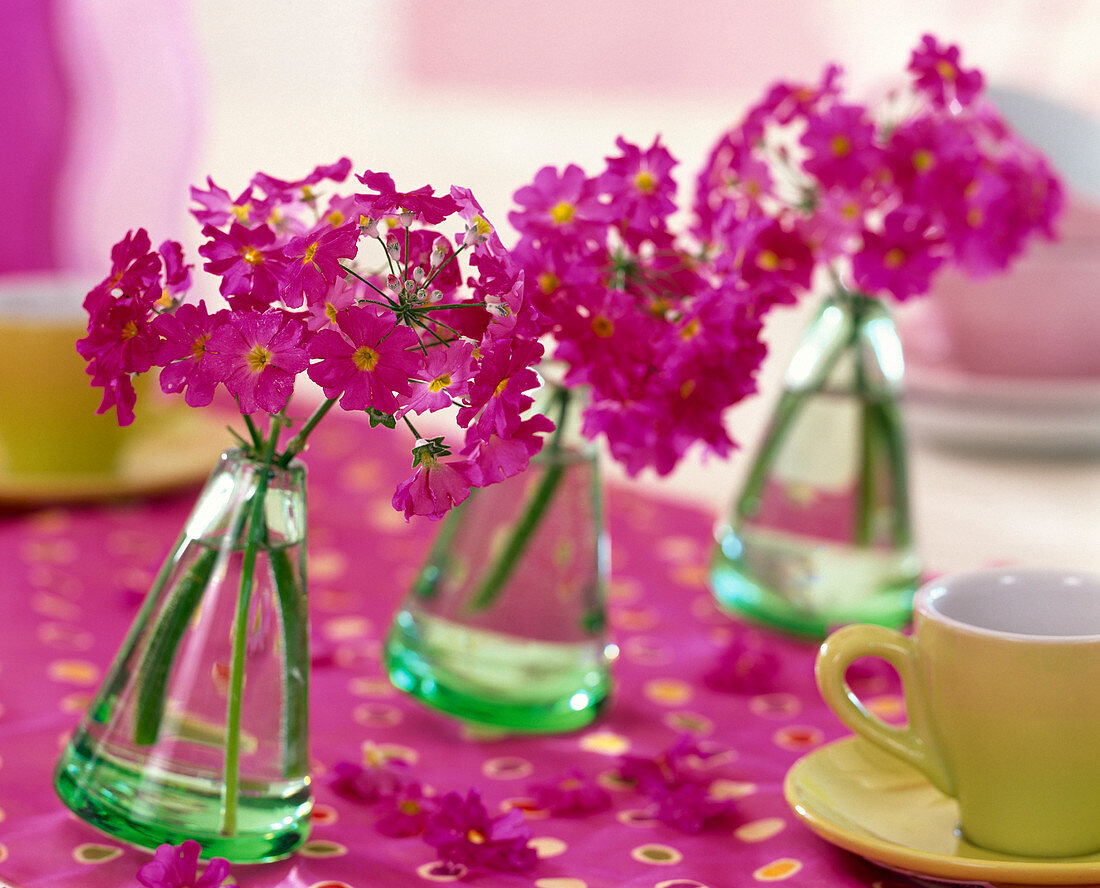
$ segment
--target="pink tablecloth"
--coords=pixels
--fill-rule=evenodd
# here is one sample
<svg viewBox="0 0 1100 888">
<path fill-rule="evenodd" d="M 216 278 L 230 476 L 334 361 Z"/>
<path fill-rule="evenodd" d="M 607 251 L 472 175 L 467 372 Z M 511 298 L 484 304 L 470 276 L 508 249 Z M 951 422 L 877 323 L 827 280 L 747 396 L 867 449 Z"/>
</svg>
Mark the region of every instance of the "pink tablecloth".
<svg viewBox="0 0 1100 888">
<path fill-rule="evenodd" d="M 360 761 L 366 742 L 411 760 L 417 777 L 440 793 L 478 788 L 491 808 L 524 796 L 530 783 L 553 780 L 574 768 L 591 777 L 615 770 L 621 752 L 653 757 L 689 731 L 724 752 L 718 777 L 737 804 L 737 821 L 721 830 L 692 834 L 629 813 L 644 808 L 646 800 L 630 790 L 614 792 L 612 809 L 582 818 L 531 816 L 540 858 L 531 872 L 467 874 L 467 884 L 548 888 L 716 888 L 786 880 L 792 885 L 854 886 L 899 882 L 896 877 L 820 840 L 798 821 L 781 796 L 783 775 L 801 754 L 846 732 L 820 701 L 811 678 L 815 646 L 740 626 L 715 610 L 705 584 L 712 517 L 699 511 L 668 505 L 624 489 L 609 490 L 607 508 L 612 543 L 611 624 L 621 650 L 614 703 L 598 723 L 573 735 L 543 738 L 477 739 L 457 723 L 402 696 L 387 683 L 379 664 L 379 644 L 436 527 L 428 523 L 407 525 L 389 506 L 393 483 L 408 461 L 394 436 L 368 430 L 349 418 L 334 418 L 320 428 L 310 453 L 312 633 L 319 656 L 312 682 L 312 729 L 318 803 L 310 842 L 286 862 L 232 868 L 235 881 L 246 888 L 382 888 L 429 883 L 434 850 L 418 838 L 389 839 L 376 832 L 374 808 L 333 794 L 323 773 L 339 761 Z M 19 888 L 129 886 L 148 854 L 122 846 L 70 816 L 51 792 L 50 775 L 59 748 L 110 662 L 150 579 L 188 512 L 195 490 L 162 499 L 8 513 L 0 516 L 3 612 L 0 622 L 0 878 Z M 712 689 L 703 680 L 731 638 L 752 634 L 781 659 L 769 686 L 756 693 Z"/>
</svg>

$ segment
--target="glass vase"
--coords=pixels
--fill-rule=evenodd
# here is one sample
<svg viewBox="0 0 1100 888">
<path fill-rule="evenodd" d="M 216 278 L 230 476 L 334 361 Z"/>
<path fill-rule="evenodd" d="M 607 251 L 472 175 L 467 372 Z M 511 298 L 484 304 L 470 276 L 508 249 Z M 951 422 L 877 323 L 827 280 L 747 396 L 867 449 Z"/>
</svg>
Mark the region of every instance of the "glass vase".
<svg viewBox="0 0 1100 888">
<path fill-rule="evenodd" d="M 875 299 L 841 289 L 826 299 L 805 332 L 785 373 L 784 388 L 734 506 L 731 520 L 718 528 L 718 543 L 711 569 L 712 590 L 719 604 L 737 614 L 788 631 L 820 638 L 837 625 L 857 621 L 898 627 L 908 621 L 921 567 L 913 547 L 907 474 L 907 448 L 899 402 L 904 372 L 901 344 L 887 307 Z"/>
<path fill-rule="evenodd" d="M 286 856 L 306 838 L 312 802 L 308 749 L 308 618 L 306 594 L 306 511 L 304 466 L 293 461 L 287 469 L 230 450 L 224 453 L 198 498 L 180 536 L 161 569 L 103 683 L 57 765 L 54 785 L 62 801 L 85 821 L 122 841 L 149 848 L 194 838 L 202 845 L 204 857 L 219 856 L 238 863 L 271 860 Z"/>
<path fill-rule="evenodd" d="M 443 520 L 427 559 L 394 619 L 384 649 L 390 681 L 426 704 L 470 722 L 527 733 L 556 733 L 576 729 L 592 721 L 607 701 L 610 689 L 610 660 L 614 648 L 608 644 L 605 623 L 606 550 L 601 510 L 601 492 L 596 454 L 592 450 L 566 443 L 562 431 L 572 419 L 559 419 L 557 432 L 524 473 L 475 491 Z M 556 389 L 560 407 L 571 400 L 567 389 Z"/>
</svg>

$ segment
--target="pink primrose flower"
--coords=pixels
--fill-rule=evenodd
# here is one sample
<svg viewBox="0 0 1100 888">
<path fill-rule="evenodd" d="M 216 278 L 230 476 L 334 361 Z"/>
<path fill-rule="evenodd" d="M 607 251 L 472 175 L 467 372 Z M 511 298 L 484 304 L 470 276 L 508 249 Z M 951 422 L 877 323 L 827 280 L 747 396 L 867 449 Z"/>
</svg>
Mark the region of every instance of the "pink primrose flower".
<svg viewBox="0 0 1100 888">
<path fill-rule="evenodd" d="M 933 274 L 944 261 L 940 249 L 941 239 L 930 229 L 928 217 L 920 213 L 903 209 L 893 211 L 885 217 L 881 231 L 868 231 L 864 233 L 862 246 L 852 259 L 852 272 L 856 285 L 867 293 L 887 292 L 900 301 L 926 292 Z"/>
<path fill-rule="evenodd" d="M 318 361 L 308 368 L 308 376 L 322 388 L 327 398 L 339 398 L 340 406 L 346 410 L 362 410 L 372 408 L 387 414 L 395 414 L 402 406 L 397 396 L 407 396 L 411 390 L 408 378 L 417 374 L 418 358 L 414 350 L 420 343 L 415 333 L 407 327 L 396 325 L 392 317 L 382 317 L 370 306 L 353 306 L 335 317 L 337 329 L 327 329 L 317 332 L 309 343 L 310 356 Z"/>
<path fill-rule="evenodd" d="M 647 236 L 648 231 L 662 229 L 667 219 L 677 209 L 674 200 L 676 184 L 670 173 L 677 162 L 657 136 L 649 148 L 643 151 L 620 136 L 615 140 L 621 155 L 607 158 L 607 170 L 596 179 L 599 191 L 609 197 L 607 213 L 619 222 L 624 236 L 629 242 L 634 242 Z"/>
<path fill-rule="evenodd" d="M 516 475 L 527 468 L 532 457 L 540 451 L 544 443 L 544 435 L 554 430 L 554 423 L 548 418 L 540 414 L 534 414 L 520 422 L 516 430 L 507 439 L 491 433 L 486 437 L 474 426 L 468 429 L 465 444 L 462 451 L 477 465 L 481 478 L 479 486 L 486 486 Z"/>
<path fill-rule="evenodd" d="M 882 164 L 881 151 L 875 143 L 875 128 L 866 115 L 866 109 L 861 106 L 836 104 L 824 111 L 809 118 L 800 143 L 810 151 L 803 168 L 825 188 L 836 187 L 859 191 L 866 179 Z"/>
<path fill-rule="evenodd" d="M 261 189 L 266 194 L 283 202 L 291 200 L 308 201 L 314 197 L 312 186 L 326 180 L 341 182 L 345 180 L 351 171 L 352 161 L 345 157 L 331 164 L 317 166 L 305 177 L 295 180 L 282 180 L 264 173 L 258 173 L 253 177 L 251 185 Z"/>
<path fill-rule="evenodd" d="M 394 838 L 401 838 L 422 835 L 431 817 L 437 808 L 438 802 L 433 796 L 427 795 L 419 782 L 409 782 L 389 797 L 381 799 L 378 806 L 378 818 L 375 823 L 375 829 L 383 835 Z"/>
<path fill-rule="evenodd" d="M 493 433 L 505 438 L 510 437 L 520 425 L 520 416 L 534 401 L 526 392 L 537 387 L 540 381 L 531 366 L 537 363 L 543 352 L 543 346 L 536 341 L 521 340 L 501 345 L 483 356 L 480 368 L 471 381 L 468 396 L 469 404 L 458 411 L 457 420 L 462 427 L 469 427 L 473 421 L 484 438 Z"/>
<path fill-rule="evenodd" d="M 203 358 L 209 373 L 224 383 L 226 387 L 237 399 L 241 413 L 250 415 L 258 410 L 274 415 L 286 407 L 293 392 L 296 375 L 309 366 L 309 356 L 302 344 L 304 323 L 275 308 L 262 312 L 234 310 L 228 316 L 228 322 L 217 326 L 207 342 Z"/>
<path fill-rule="evenodd" d="M 393 508 L 403 512 L 407 522 L 413 514 L 436 520 L 441 518 L 454 506 L 464 501 L 468 496 L 472 487 L 481 485 L 481 474 L 476 464 L 466 459 L 441 460 L 427 448 L 416 448 L 417 464 L 414 473 L 398 485 L 392 499 Z"/>
<path fill-rule="evenodd" d="M 418 380 L 412 384 L 411 395 L 399 414 L 433 412 L 450 407 L 457 400 L 466 395 L 473 370 L 474 342 L 458 341 L 445 348 L 437 347 L 430 350 L 418 373 Z"/>
<path fill-rule="evenodd" d="M 155 358 L 156 364 L 161 367 L 160 380 L 162 390 L 167 393 L 184 392 L 185 402 L 193 408 L 211 404 L 219 380 L 209 372 L 205 358 L 207 343 L 216 328 L 228 322 L 228 309 L 210 315 L 204 302 L 180 305 L 174 313 L 160 315 L 153 322 L 153 328 L 160 339 Z"/>
<path fill-rule="evenodd" d="M 531 184 L 522 187 L 515 192 L 513 199 L 523 210 L 509 214 L 509 220 L 521 234 L 535 236 L 570 237 L 582 241 L 587 238 L 606 240 L 606 225 L 610 218 L 607 208 L 601 202 L 596 182 L 588 178 L 579 166 L 571 164 L 559 173 L 555 168 L 547 166 L 537 172 Z"/>
<path fill-rule="evenodd" d="M 278 299 L 281 291 L 286 262 L 273 230 L 266 224 L 250 229 L 235 221 L 227 234 L 210 225 L 203 227 L 203 234 L 210 239 L 199 248 L 199 253 L 208 260 L 203 269 L 222 277 L 220 291 L 234 308 L 262 311 Z"/>
<path fill-rule="evenodd" d="M 611 807 L 611 798 L 609 793 L 597 783 L 583 774 L 579 769 L 573 768 L 554 780 L 534 784 L 528 787 L 528 792 L 537 806 L 555 816 L 582 816 L 606 810 Z"/>
<path fill-rule="evenodd" d="M 137 881 L 145 888 L 221 888 L 230 872 L 230 865 L 225 859 L 216 857 L 209 859 L 200 877 L 198 868 L 201 845 L 196 841 L 188 839 L 178 846 L 163 844 L 156 849 L 153 860 L 146 863 L 137 871 Z"/>
<path fill-rule="evenodd" d="M 942 46 L 932 34 L 924 34 L 920 46 L 913 50 L 908 68 L 915 78 L 916 86 L 928 96 L 937 106 L 944 107 L 954 101 L 963 106 L 969 105 L 983 89 L 983 75 L 977 69 L 965 70 L 960 66 L 960 51 L 956 45 Z"/>
<path fill-rule="evenodd" d="M 532 834 L 521 810 L 513 808 L 504 814 L 490 817 L 477 789 L 470 789 L 465 797 L 453 791 L 441 799 L 439 806 L 429 819 L 424 834 L 425 841 L 436 849 L 441 859 L 449 863 L 458 864 L 474 869 L 521 872 L 533 868 L 537 859 L 535 849 L 529 844 Z"/>
<path fill-rule="evenodd" d="M 329 782 L 329 786 L 335 793 L 343 798 L 368 804 L 373 804 L 400 794 L 410 781 L 407 764 L 400 760 L 392 760 L 380 757 L 377 761 L 368 761 L 365 765 L 344 761 L 337 762 L 333 767 Z"/>
<path fill-rule="evenodd" d="M 232 221 L 250 225 L 262 222 L 266 211 L 261 209 L 261 205 L 252 199 L 252 186 L 248 187 L 235 199 L 224 189 L 216 185 L 208 175 L 206 191 L 192 186 L 190 190 L 190 197 L 200 208 L 192 208 L 191 214 L 203 226 L 209 225 L 220 229 Z"/>
<path fill-rule="evenodd" d="M 337 280 L 321 299 L 307 304 L 309 315 L 306 322 L 308 330 L 313 331 L 336 326 L 336 320 L 340 313 L 359 303 L 366 295 L 366 285 L 350 276 Z"/>
<path fill-rule="evenodd" d="M 293 238 L 281 249 L 287 266 L 282 278 L 282 299 L 285 305 L 292 308 L 300 307 L 304 302 L 311 305 L 323 299 L 336 282 L 344 278 L 347 274 L 340 260 L 355 258 L 360 228 L 356 221 L 337 227 L 323 226 L 307 235 Z"/>
<path fill-rule="evenodd" d="M 431 185 L 426 185 L 411 192 L 398 192 L 392 178 L 388 174 L 369 171 L 355 177 L 375 193 L 357 194 L 356 198 L 362 211 L 373 218 L 398 214 L 402 211 L 409 211 L 426 224 L 437 224 L 458 211 L 458 205 L 451 195 L 435 195 Z"/>
<path fill-rule="evenodd" d="M 118 294 L 128 297 L 143 296 L 158 278 L 161 270 L 161 257 L 152 251 L 149 236 L 143 227 L 135 232 L 131 231 L 120 241 L 113 246 L 111 251 L 112 265 L 109 275 L 86 295 L 83 306 L 93 316 L 107 306 L 117 302 Z"/>
<path fill-rule="evenodd" d="M 175 299 L 190 289 L 191 283 L 191 264 L 185 262 L 182 246 L 176 241 L 166 240 L 159 246 L 158 251 L 163 261 L 165 275 L 164 294 L 171 299 Z"/>
</svg>

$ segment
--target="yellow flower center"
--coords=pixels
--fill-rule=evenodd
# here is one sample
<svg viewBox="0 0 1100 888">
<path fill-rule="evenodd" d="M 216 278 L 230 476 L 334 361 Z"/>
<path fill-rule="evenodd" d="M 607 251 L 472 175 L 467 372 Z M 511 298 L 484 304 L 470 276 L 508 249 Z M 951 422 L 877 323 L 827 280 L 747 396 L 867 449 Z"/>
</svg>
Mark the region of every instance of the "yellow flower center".
<svg viewBox="0 0 1100 888">
<path fill-rule="evenodd" d="M 337 306 L 330 302 L 326 302 L 324 312 L 326 318 L 331 322 L 335 322 L 338 312 Z"/>
<path fill-rule="evenodd" d="M 491 225 L 479 214 L 472 219 L 471 223 L 476 229 L 479 236 L 488 236 L 492 231 Z"/>
<path fill-rule="evenodd" d="M 494 396 L 500 396 L 503 392 L 507 386 L 510 379 L 506 378 L 499 383 L 494 391 Z"/>
<path fill-rule="evenodd" d="M 136 336 L 138 332 L 136 322 L 132 321 L 128 321 L 123 327 L 121 331 L 121 338 L 127 340 Z"/>
<path fill-rule="evenodd" d="M 594 334 L 599 338 L 610 338 L 614 333 L 614 325 L 612 321 L 602 316 L 595 316 L 591 322 L 591 328 Z"/>
<path fill-rule="evenodd" d="M 483 844 L 486 840 L 485 835 L 476 829 L 470 829 L 467 833 L 467 840 L 473 844 Z"/>
<path fill-rule="evenodd" d="M 573 790 L 581 788 L 583 784 L 578 778 L 566 778 L 559 783 L 559 788 L 566 790 Z"/>
<path fill-rule="evenodd" d="M 242 223 L 247 221 L 250 213 L 251 207 L 249 203 L 238 205 L 234 205 L 231 207 L 231 211 L 238 221 L 242 222 Z"/>
<path fill-rule="evenodd" d="M 972 207 L 967 214 L 967 221 L 970 226 L 974 228 L 980 227 L 984 221 L 984 215 L 981 209 L 977 207 Z"/>
<path fill-rule="evenodd" d="M 255 345 L 249 352 L 246 357 L 246 361 L 250 370 L 255 373 L 262 372 L 268 364 L 272 356 L 270 351 L 265 347 L 261 345 Z"/>
<path fill-rule="evenodd" d="M 452 377 L 448 374 L 442 374 L 431 381 L 429 385 L 429 390 L 434 393 L 438 393 L 448 387 L 452 382 Z"/>
<path fill-rule="evenodd" d="M 344 222 L 345 216 L 339 209 L 333 209 L 324 217 L 334 226 L 339 226 Z"/>
<path fill-rule="evenodd" d="M 168 289 L 166 287 L 162 289 L 161 297 L 155 303 L 158 308 L 165 309 L 171 308 L 173 301 Z"/>
<path fill-rule="evenodd" d="M 368 372 L 372 371 L 376 368 L 379 358 L 379 353 L 374 349 L 365 345 L 360 347 L 352 354 L 352 360 L 357 369 Z"/>
<path fill-rule="evenodd" d="M 779 257 L 773 250 L 762 250 L 757 257 L 757 265 L 762 269 L 766 271 L 774 271 L 779 267 L 780 263 Z"/>
<path fill-rule="evenodd" d="M 318 246 L 316 242 L 308 246 L 302 259 L 302 264 L 308 264 L 312 263 L 315 254 Z"/>
<path fill-rule="evenodd" d="M 923 172 L 927 170 L 932 166 L 934 159 L 932 152 L 926 149 L 919 149 L 913 152 L 912 161 L 914 169 L 918 172 Z"/>
<path fill-rule="evenodd" d="M 902 249 L 895 247 L 887 251 L 883 260 L 885 266 L 891 270 L 896 269 L 902 265 L 906 258 L 906 254 Z"/>
<path fill-rule="evenodd" d="M 845 157 L 851 152 L 851 143 L 847 136 L 841 134 L 837 134 L 831 139 L 830 146 L 832 153 L 837 157 Z"/>
<path fill-rule="evenodd" d="M 953 81 L 957 75 L 957 68 L 945 59 L 939 59 L 936 63 L 935 68 L 938 75 L 943 79 L 947 81 Z"/>
<path fill-rule="evenodd" d="M 404 814 L 410 816 L 420 813 L 421 807 L 415 800 L 403 800 L 398 806 L 399 810 Z"/>
<path fill-rule="evenodd" d="M 634 181 L 635 187 L 643 194 L 651 194 L 656 190 L 657 182 L 656 177 L 648 170 L 642 169 L 636 175 Z"/>
<path fill-rule="evenodd" d="M 694 391 L 697 384 L 694 379 L 689 379 L 682 384 L 680 388 L 680 396 L 685 399 L 689 397 Z"/>
<path fill-rule="evenodd" d="M 692 319 L 681 329 L 680 334 L 681 338 L 688 340 L 692 339 L 699 333 L 700 327 L 698 319 Z"/>
<path fill-rule="evenodd" d="M 567 202 L 563 201 L 553 207 L 550 212 L 551 219 L 555 224 L 562 225 L 571 221 L 575 213 L 575 206 Z"/>
<path fill-rule="evenodd" d="M 209 334 L 202 334 L 191 344 L 191 352 L 196 359 L 201 359 L 205 353 L 205 344 L 209 338 Z"/>
<path fill-rule="evenodd" d="M 242 254 L 245 262 L 253 266 L 257 266 L 263 262 L 263 256 L 261 252 L 254 247 L 249 246 L 245 248 Z"/>
<path fill-rule="evenodd" d="M 544 272 L 538 276 L 538 286 L 543 293 L 548 295 L 556 290 L 560 284 L 560 280 L 556 275 L 551 272 Z"/>
</svg>

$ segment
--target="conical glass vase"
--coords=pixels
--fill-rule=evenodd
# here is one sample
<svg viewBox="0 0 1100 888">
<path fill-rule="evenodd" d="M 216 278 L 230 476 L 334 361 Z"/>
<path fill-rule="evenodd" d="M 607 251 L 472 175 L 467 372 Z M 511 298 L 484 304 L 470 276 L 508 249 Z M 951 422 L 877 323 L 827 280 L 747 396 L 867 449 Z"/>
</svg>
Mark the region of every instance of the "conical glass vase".
<svg viewBox="0 0 1100 888">
<path fill-rule="evenodd" d="M 606 703 L 610 690 L 611 647 L 607 641 L 604 594 L 606 560 L 597 459 L 592 451 L 568 446 L 556 435 L 523 474 L 472 492 L 469 498 L 445 518 L 422 569 L 394 619 L 385 646 L 386 667 L 392 683 L 428 705 L 470 722 L 526 733 L 561 733 L 590 724 Z"/>
<path fill-rule="evenodd" d="M 219 856 L 235 862 L 255 862 L 285 857 L 306 838 L 312 802 L 308 751 L 308 617 L 306 595 L 306 512 L 304 467 L 295 462 L 285 469 L 230 451 L 223 454 L 155 581 L 99 691 L 64 752 L 55 770 L 55 788 L 62 801 L 82 819 L 122 841 L 147 848 L 194 839 L 202 845 L 204 857 Z"/>
<path fill-rule="evenodd" d="M 712 590 L 719 604 L 736 614 L 794 633 L 820 637 L 838 625 L 857 621 L 898 627 L 908 621 L 921 567 L 912 540 L 907 473 L 907 448 L 899 402 L 904 371 L 901 345 L 891 316 L 880 301 L 841 289 L 826 300 L 807 329 L 788 366 L 782 394 L 737 498 L 730 522 L 720 527 L 711 573 Z"/>
</svg>

